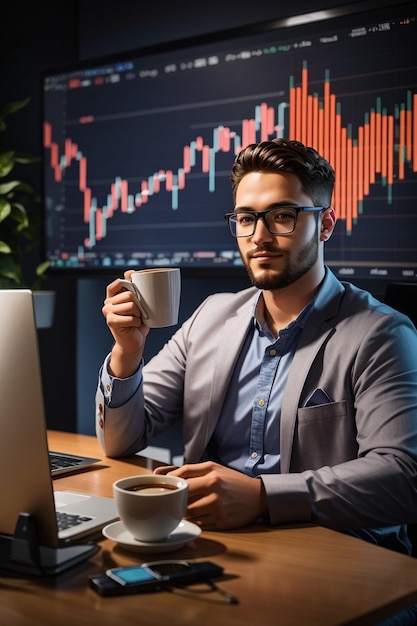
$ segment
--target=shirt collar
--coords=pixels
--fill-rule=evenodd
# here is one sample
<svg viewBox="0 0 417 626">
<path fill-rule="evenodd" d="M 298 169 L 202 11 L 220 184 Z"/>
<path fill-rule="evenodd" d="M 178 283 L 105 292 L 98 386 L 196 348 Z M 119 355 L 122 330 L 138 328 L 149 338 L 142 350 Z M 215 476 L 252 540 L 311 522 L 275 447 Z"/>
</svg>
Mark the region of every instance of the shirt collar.
<svg viewBox="0 0 417 626">
<path fill-rule="evenodd" d="M 259 290 L 259 293 L 255 299 L 253 309 L 253 321 L 255 328 L 265 333 L 270 334 L 270 332 L 265 319 L 264 312 L 264 305 L 263 292 Z M 291 322 L 284 330 L 289 329 L 296 325 L 303 329 L 314 307 L 315 296 L 303 309 L 299 314 L 296 319 Z"/>
</svg>

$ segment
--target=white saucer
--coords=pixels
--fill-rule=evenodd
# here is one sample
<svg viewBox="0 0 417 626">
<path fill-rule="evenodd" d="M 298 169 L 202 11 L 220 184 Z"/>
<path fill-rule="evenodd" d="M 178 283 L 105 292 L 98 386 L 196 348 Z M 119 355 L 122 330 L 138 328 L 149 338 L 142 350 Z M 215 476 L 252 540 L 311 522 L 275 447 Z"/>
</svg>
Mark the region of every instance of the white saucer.
<svg viewBox="0 0 417 626">
<path fill-rule="evenodd" d="M 173 551 L 182 547 L 192 540 L 198 538 L 201 533 L 201 528 L 190 522 L 183 520 L 178 526 L 165 540 L 158 542 L 142 542 L 134 538 L 125 528 L 121 521 L 113 522 L 102 529 L 102 532 L 105 537 L 114 541 L 124 548 L 138 552 L 154 552 L 152 553 Z"/>
</svg>

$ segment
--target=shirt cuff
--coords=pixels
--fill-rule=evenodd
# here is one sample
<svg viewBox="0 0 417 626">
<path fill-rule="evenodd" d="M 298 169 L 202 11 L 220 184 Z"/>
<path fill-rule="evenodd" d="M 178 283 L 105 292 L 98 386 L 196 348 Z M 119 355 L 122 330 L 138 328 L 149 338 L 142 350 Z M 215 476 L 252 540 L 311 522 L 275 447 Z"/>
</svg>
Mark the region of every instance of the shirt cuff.
<svg viewBox="0 0 417 626">
<path fill-rule="evenodd" d="M 122 379 L 113 376 L 109 373 L 108 366 L 110 358 L 110 354 L 108 354 L 104 362 L 101 372 L 101 385 L 104 397 L 105 403 L 108 408 L 117 408 L 127 403 L 136 392 L 142 382 L 142 374 L 143 360 L 137 371 L 130 377 Z"/>
</svg>

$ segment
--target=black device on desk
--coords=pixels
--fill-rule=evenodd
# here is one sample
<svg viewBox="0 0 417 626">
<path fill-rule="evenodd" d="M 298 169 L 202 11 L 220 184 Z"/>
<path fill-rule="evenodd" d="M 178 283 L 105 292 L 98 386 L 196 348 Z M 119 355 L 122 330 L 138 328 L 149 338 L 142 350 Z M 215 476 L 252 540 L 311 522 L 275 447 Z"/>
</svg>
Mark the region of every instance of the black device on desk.
<svg viewBox="0 0 417 626">
<path fill-rule="evenodd" d="M 105 574 L 97 574 L 89 576 L 89 584 L 96 592 L 103 596 L 109 596 L 142 593 L 166 590 L 172 587 L 179 587 L 201 582 L 206 582 L 223 574 L 223 568 L 209 561 L 192 563 L 181 560 L 157 561 L 131 566 L 108 569 Z"/>
</svg>

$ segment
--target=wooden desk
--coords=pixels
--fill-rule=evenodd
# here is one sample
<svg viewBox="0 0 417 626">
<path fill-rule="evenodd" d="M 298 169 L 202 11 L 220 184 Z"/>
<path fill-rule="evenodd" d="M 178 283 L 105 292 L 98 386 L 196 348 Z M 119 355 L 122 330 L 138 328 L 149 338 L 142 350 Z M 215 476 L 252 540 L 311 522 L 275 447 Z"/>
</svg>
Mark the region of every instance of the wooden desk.
<svg viewBox="0 0 417 626">
<path fill-rule="evenodd" d="M 205 532 L 191 545 L 169 554 L 166 558 L 213 560 L 224 568 L 226 576 L 218 584 L 239 598 L 240 604 L 236 606 L 220 603 L 217 594 L 205 594 L 199 599 L 191 599 L 179 593 L 168 592 L 124 597 L 102 598 L 87 586 L 87 575 L 115 566 L 165 558 L 161 555 L 143 555 L 127 552 L 103 537 L 99 538 L 101 549 L 92 560 L 54 579 L 22 579 L 0 575 L 0 624 L 11 626 L 100 626 L 128 624 L 146 626 L 243 626 L 257 624 L 264 626 L 286 626 L 369 625 L 417 601 L 417 560 L 320 527 L 280 527 L 254 526 L 242 530 L 222 532 Z M 103 456 L 94 437 L 52 431 L 48 433 L 50 449 L 97 456 L 103 459 L 95 469 L 54 480 L 55 488 L 95 493 L 106 496 L 112 496 L 112 483 L 119 477 L 151 470 L 154 464 L 140 457 L 126 460 L 110 460 Z"/>
</svg>

